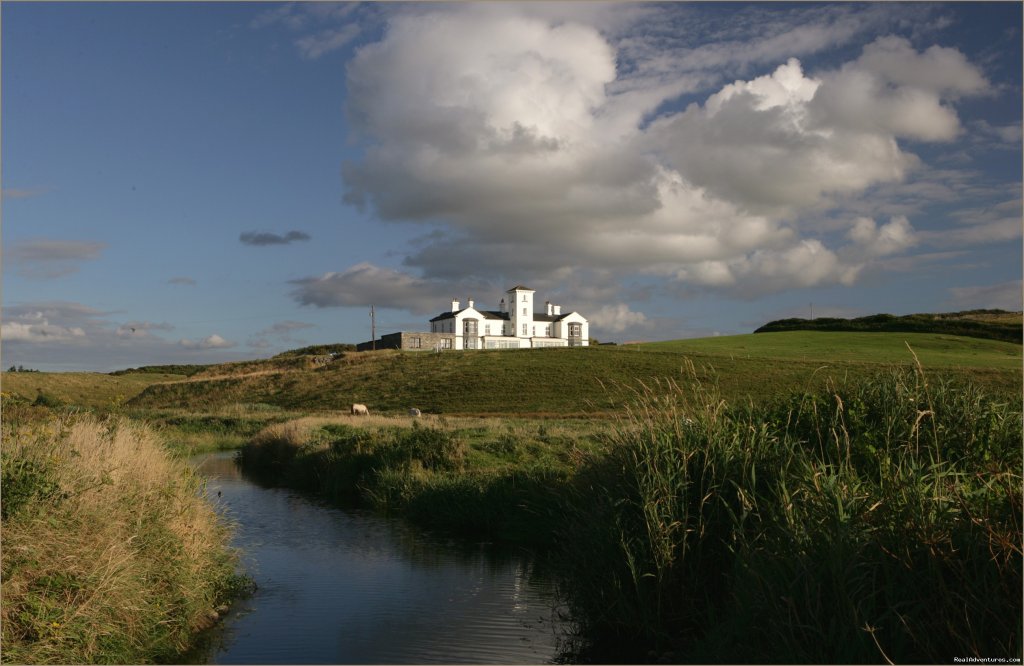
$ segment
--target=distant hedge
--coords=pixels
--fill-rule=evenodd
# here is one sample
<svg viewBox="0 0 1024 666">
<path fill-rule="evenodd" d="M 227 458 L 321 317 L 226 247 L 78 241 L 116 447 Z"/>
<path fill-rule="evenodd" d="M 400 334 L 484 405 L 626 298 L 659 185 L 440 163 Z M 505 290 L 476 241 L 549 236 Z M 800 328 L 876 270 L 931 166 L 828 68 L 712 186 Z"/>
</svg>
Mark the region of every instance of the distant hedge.
<svg viewBox="0 0 1024 666">
<path fill-rule="evenodd" d="M 182 365 L 162 365 L 144 366 L 111 372 L 108 374 L 115 376 L 130 374 L 176 374 L 180 375 L 191 376 L 205 369 L 210 366 L 204 365 L 188 364 Z"/>
<path fill-rule="evenodd" d="M 350 351 L 356 351 L 356 345 L 349 343 L 336 343 L 332 344 L 315 345 L 286 351 L 271 357 L 277 359 L 298 356 L 314 355 L 317 356 Z"/>
<path fill-rule="evenodd" d="M 805 330 L 871 332 L 907 332 L 945 334 L 1022 343 L 1022 326 L 1020 322 L 986 321 L 981 318 L 1015 314 L 1001 310 L 974 310 L 962 312 L 943 314 L 916 314 L 901 316 L 882 314 L 850 319 L 822 317 L 810 320 L 799 318 L 794 318 L 772 321 L 757 329 L 754 333 Z"/>
</svg>

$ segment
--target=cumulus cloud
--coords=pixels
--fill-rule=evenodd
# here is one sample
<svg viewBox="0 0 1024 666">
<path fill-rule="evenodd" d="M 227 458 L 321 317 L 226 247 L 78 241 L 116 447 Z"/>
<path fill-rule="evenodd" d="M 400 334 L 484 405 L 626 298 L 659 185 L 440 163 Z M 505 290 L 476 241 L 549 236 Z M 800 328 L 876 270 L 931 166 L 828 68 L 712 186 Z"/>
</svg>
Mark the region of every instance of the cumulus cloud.
<svg viewBox="0 0 1024 666">
<path fill-rule="evenodd" d="M 1019 149 L 1021 141 L 1024 136 L 1022 132 L 1022 124 L 1019 122 L 1006 125 L 994 125 L 982 120 L 973 122 L 973 126 L 984 136 L 995 138 L 999 143 L 1003 144 L 1008 148 L 1015 148 Z"/>
<path fill-rule="evenodd" d="M 587 310 L 586 315 L 593 331 L 599 334 L 603 332 L 614 334 L 620 334 L 626 331 L 635 332 L 648 326 L 649 321 L 645 314 L 641 312 L 634 311 L 625 303 L 601 306 L 595 310 Z"/>
<path fill-rule="evenodd" d="M 227 349 L 236 346 L 236 343 L 227 340 L 217 334 L 213 334 L 205 338 L 194 340 L 182 338 L 177 344 L 184 349 L 195 350 Z"/>
<path fill-rule="evenodd" d="M 54 344 L 82 344 L 93 333 L 100 328 L 102 320 L 108 313 L 76 303 L 68 302 L 54 301 L 39 303 L 30 303 L 12 306 L 4 306 L 3 311 L 3 322 L 0 326 L 0 337 L 6 346 L 9 343 L 27 343 L 35 346 L 41 343 Z"/>
<path fill-rule="evenodd" d="M 64 240 L 40 238 L 15 242 L 10 248 L 5 250 L 5 258 L 16 266 L 19 274 L 25 277 L 46 279 L 58 277 L 76 272 L 80 269 L 83 262 L 96 259 L 106 247 L 105 243 L 90 241 Z"/>
<path fill-rule="evenodd" d="M 0 336 L 6 342 L 17 341 L 35 342 L 42 341 L 53 342 L 85 337 L 85 331 L 80 327 L 68 327 L 52 325 L 46 318 L 41 318 L 35 322 L 4 322 L 0 327 Z"/>
<path fill-rule="evenodd" d="M 903 140 L 943 142 L 956 138 L 962 129 L 953 101 L 990 91 L 985 77 L 957 50 L 935 46 L 918 52 L 904 37 L 884 37 L 866 45 L 858 57 L 837 68 L 808 73 L 797 58 L 784 58 L 770 73 L 733 81 L 683 109 L 662 106 L 700 80 L 697 49 L 672 54 L 672 66 L 652 74 L 651 54 L 627 39 L 630 27 L 547 16 L 542 10 L 445 5 L 392 15 L 382 40 L 358 49 L 347 70 L 349 116 L 365 148 L 362 159 L 344 164 L 346 202 L 372 209 L 382 220 L 419 221 L 442 229 L 413 248 L 404 263 L 423 277 L 393 270 L 385 282 L 416 292 L 473 275 L 531 275 L 546 280 L 565 268 L 662 275 L 708 287 L 758 291 L 834 283 L 852 285 L 867 261 L 907 250 L 920 241 L 906 213 L 871 229 L 864 220 L 844 240 L 830 234 L 835 228 L 815 224 L 814 217 L 875 187 L 904 182 L 922 161 L 900 145 Z M 818 14 L 815 23 L 778 29 L 776 35 L 802 36 L 790 53 L 821 50 L 830 38 L 849 40 L 873 20 L 866 15 Z M 348 272 L 307 279 L 294 294 L 301 303 L 366 304 Z M 745 57 L 748 63 L 785 53 L 785 40 L 763 41 Z M 412 306 L 420 297 L 394 294 L 387 301 Z M 686 67 L 697 78 L 682 80 Z"/>
<path fill-rule="evenodd" d="M 906 216 L 892 217 L 890 222 L 880 227 L 871 218 L 858 218 L 847 236 L 854 243 L 854 247 L 858 254 L 862 254 L 868 257 L 879 257 L 893 254 L 908 248 L 918 243 L 915 232 Z"/>
<path fill-rule="evenodd" d="M 287 244 L 298 241 L 306 241 L 311 239 L 310 235 L 302 231 L 294 230 L 282 235 L 265 232 L 243 232 L 239 237 L 240 242 L 247 245 L 256 246 L 281 245 Z"/>
<path fill-rule="evenodd" d="M 319 307 L 350 306 L 370 306 L 406 309 L 420 314 L 438 310 L 438 301 L 448 290 L 443 282 L 421 279 L 400 271 L 376 266 L 366 261 L 351 267 L 342 273 L 329 272 L 319 277 L 304 278 L 291 281 L 296 286 L 292 293 L 293 298 L 301 304 Z"/>
</svg>

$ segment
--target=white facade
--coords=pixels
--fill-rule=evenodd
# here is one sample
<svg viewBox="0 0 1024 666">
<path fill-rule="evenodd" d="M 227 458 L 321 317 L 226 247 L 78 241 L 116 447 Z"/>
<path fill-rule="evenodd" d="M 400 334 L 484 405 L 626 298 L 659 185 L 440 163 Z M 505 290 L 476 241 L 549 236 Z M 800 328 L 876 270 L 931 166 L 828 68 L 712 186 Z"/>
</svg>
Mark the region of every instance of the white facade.
<svg viewBox="0 0 1024 666">
<path fill-rule="evenodd" d="M 519 285 L 507 291 L 497 310 L 478 309 L 473 300 L 469 300 L 465 309 L 457 299 L 451 302 L 451 310 L 431 319 L 431 333 L 449 333 L 454 335 L 453 349 L 507 349 L 578 346 L 589 346 L 589 329 L 587 319 L 575 311 L 561 315 L 561 307 L 545 302 L 545 309 L 539 312 L 534 309 L 534 290 Z"/>
</svg>

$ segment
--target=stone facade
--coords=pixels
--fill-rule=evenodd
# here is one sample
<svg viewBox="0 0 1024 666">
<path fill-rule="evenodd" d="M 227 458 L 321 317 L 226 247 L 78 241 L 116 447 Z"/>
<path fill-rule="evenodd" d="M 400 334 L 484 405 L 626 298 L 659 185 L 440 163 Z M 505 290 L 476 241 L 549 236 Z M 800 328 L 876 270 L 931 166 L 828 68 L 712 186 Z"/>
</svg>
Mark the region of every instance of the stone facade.
<svg viewBox="0 0 1024 666">
<path fill-rule="evenodd" d="M 449 350 L 454 348 L 455 338 L 454 334 L 446 334 L 426 332 L 398 332 L 381 336 L 376 342 L 376 349 L 397 349 L 413 351 L 422 351 Z M 375 346 L 370 341 L 357 344 L 357 351 L 369 351 Z"/>
</svg>

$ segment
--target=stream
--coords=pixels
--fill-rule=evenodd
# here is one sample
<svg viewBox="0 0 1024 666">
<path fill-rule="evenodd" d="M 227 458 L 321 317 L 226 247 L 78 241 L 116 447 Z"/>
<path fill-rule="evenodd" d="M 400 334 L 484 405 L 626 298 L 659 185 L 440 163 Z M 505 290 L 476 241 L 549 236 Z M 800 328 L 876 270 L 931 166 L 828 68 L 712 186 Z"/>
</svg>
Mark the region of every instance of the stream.
<svg viewBox="0 0 1024 666">
<path fill-rule="evenodd" d="M 243 476 L 229 451 L 197 456 L 192 463 L 207 480 L 207 493 L 235 529 L 232 545 L 241 551 L 243 568 L 258 584 L 253 596 L 236 602 L 222 622 L 205 636 L 197 650 L 187 657 L 190 663 L 304 664 L 551 663 L 559 657 L 560 640 L 569 627 L 560 618 L 552 584 L 529 553 L 425 533 L 403 522 L 365 511 L 334 508 L 289 489 L 263 487 Z"/>
</svg>

